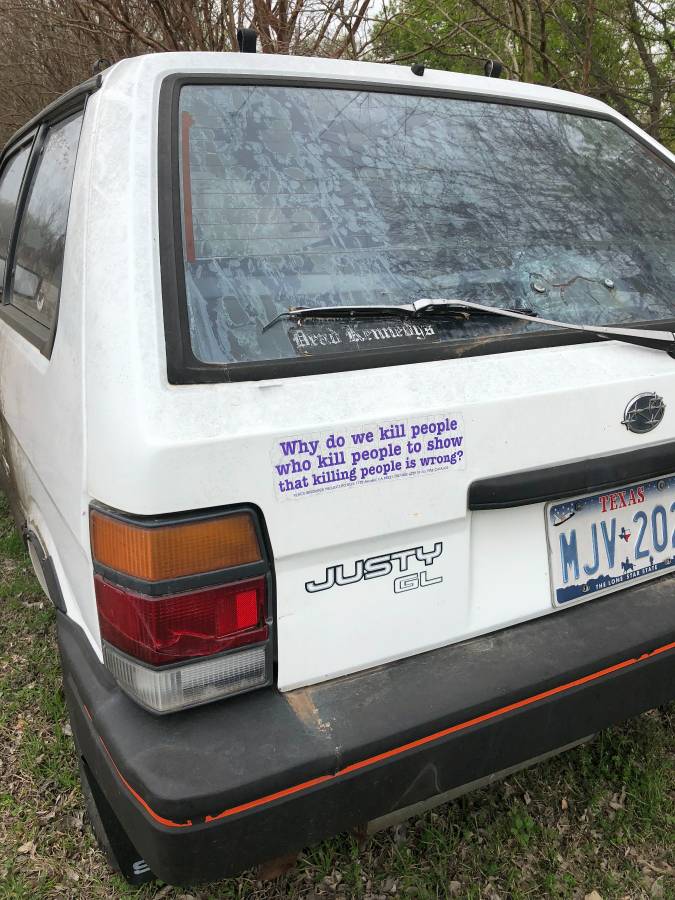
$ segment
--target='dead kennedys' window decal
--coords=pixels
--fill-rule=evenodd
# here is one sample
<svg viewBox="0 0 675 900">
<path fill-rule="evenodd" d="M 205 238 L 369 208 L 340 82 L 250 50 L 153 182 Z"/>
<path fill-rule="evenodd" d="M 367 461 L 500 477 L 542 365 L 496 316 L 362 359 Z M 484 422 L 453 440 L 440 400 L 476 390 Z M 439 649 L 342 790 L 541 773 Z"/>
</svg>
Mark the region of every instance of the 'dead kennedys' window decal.
<svg viewBox="0 0 675 900">
<path fill-rule="evenodd" d="M 320 432 L 291 435 L 276 441 L 271 452 L 275 496 L 279 499 L 295 498 L 348 486 L 417 475 L 448 469 L 463 469 L 467 460 L 462 419 L 459 415 L 438 413 L 430 416 L 389 420 L 374 424 L 349 427 Z"/>
<path fill-rule="evenodd" d="M 426 323 L 422 324 L 406 322 L 388 323 L 375 326 L 366 326 L 361 323 L 352 323 L 345 325 L 328 326 L 321 324 L 291 327 L 288 332 L 288 337 L 295 350 L 301 354 L 314 354 L 323 350 L 330 352 L 342 350 L 358 350 L 365 347 L 382 346 L 407 346 L 425 342 L 435 342 L 441 339 L 434 325 Z"/>
</svg>

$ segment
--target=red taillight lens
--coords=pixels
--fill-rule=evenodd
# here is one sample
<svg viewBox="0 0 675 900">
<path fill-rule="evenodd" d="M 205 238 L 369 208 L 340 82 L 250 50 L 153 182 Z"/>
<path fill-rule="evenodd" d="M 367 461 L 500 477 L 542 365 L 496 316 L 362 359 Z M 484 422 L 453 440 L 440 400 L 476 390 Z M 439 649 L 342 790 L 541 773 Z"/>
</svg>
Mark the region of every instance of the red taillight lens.
<svg viewBox="0 0 675 900">
<path fill-rule="evenodd" d="M 118 587 L 96 574 L 95 585 L 101 635 L 109 644 L 146 663 L 155 666 L 207 656 L 267 639 L 265 577 L 258 578 L 174 595 L 151 597 Z"/>
</svg>

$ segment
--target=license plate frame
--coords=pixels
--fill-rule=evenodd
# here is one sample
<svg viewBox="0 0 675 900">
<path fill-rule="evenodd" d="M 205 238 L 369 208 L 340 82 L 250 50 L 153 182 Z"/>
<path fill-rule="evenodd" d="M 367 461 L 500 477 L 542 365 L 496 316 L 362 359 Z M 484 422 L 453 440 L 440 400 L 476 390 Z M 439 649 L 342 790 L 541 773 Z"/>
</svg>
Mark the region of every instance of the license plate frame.
<svg viewBox="0 0 675 900">
<path fill-rule="evenodd" d="M 627 485 L 547 503 L 544 510 L 552 606 L 557 609 L 581 603 L 675 571 L 675 473 L 657 478 L 634 482 Z"/>
</svg>

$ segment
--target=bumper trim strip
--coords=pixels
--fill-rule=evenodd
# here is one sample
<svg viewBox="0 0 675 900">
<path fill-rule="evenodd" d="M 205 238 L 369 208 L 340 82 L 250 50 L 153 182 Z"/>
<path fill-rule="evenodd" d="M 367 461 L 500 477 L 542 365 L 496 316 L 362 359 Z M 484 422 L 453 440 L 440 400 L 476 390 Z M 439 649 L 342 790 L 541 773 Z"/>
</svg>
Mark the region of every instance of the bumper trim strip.
<svg viewBox="0 0 675 900">
<path fill-rule="evenodd" d="M 163 817 L 156 813 L 149 805 L 131 786 L 122 774 L 114 760 L 103 738 L 97 733 L 98 738 L 118 778 L 122 784 L 127 790 L 156 822 L 169 827 L 180 828 L 191 827 L 193 824 L 192 820 L 188 820 L 184 823 L 178 823 Z M 87 717 L 93 725 L 93 717 L 87 705 L 83 703 L 82 705 Z"/>
</svg>

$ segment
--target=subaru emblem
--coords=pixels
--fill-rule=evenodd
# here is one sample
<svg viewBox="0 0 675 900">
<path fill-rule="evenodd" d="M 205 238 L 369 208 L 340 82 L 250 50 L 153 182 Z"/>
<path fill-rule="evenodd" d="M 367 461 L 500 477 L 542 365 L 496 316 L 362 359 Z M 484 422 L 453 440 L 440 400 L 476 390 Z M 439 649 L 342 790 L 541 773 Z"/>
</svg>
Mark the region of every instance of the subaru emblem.
<svg viewBox="0 0 675 900">
<path fill-rule="evenodd" d="M 654 392 L 636 395 L 626 406 L 622 422 L 632 433 L 643 434 L 655 429 L 662 420 L 666 409 L 663 399 Z"/>
</svg>

